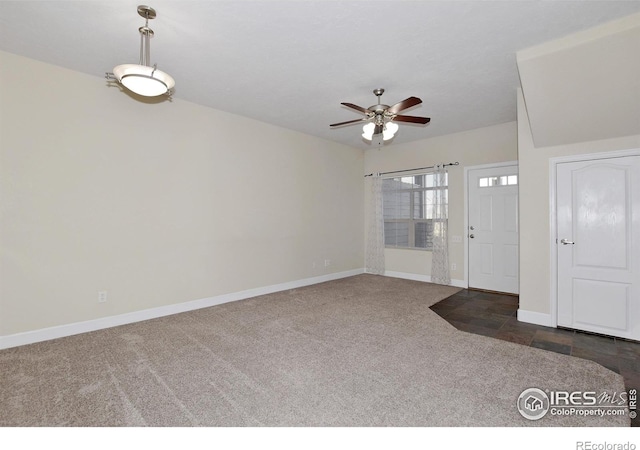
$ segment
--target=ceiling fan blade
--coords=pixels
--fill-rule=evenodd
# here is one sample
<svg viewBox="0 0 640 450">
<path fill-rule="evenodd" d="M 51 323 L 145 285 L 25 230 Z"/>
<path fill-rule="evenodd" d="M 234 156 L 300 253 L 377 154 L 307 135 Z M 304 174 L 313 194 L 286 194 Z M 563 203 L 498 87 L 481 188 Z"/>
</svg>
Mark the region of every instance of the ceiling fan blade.
<svg viewBox="0 0 640 450">
<path fill-rule="evenodd" d="M 411 123 L 426 124 L 430 122 L 430 118 L 413 116 L 401 115 L 397 115 L 391 120 L 398 122 L 406 122 Z"/>
<path fill-rule="evenodd" d="M 352 120 L 338 123 L 330 124 L 330 127 L 343 126 L 341 125 L 353 124 L 355 123 L 369 120 L 369 118 L 368 117 L 364 117 L 366 118 Z"/>
<path fill-rule="evenodd" d="M 415 97 L 410 97 L 406 99 L 389 107 L 387 111 L 392 114 L 396 114 L 400 111 L 422 103 L 422 99 Z"/>
<path fill-rule="evenodd" d="M 343 102 L 341 104 L 350 108 L 366 114 L 369 111 L 366 109 L 357 105 L 351 103 L 347 103 Z"/>
<path fill-rule="evenodd" d="M 374 129 L 373 135 L 383 134 L 383 125 L 376 125 Z"/>
</svg>

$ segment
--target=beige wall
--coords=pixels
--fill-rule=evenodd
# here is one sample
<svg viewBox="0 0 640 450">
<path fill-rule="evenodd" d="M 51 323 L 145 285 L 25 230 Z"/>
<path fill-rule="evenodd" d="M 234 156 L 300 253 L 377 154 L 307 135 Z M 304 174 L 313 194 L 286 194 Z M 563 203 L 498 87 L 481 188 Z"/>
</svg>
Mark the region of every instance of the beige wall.
<svg viewBox="0 0 640 450">
<path fill-rule="evenodd" d="M 640 13 L 638 13 L 552 41 L 517 52 L 517 64 L 535 145 L 539 147 L 546 147 L 608 139 L 640 134 Z"/>
<path fill-rule="evenodd" d="M 518 91 L 518 146 L 520 185 L 520 304 L 520 309 L 530 312 L 545 314 L 550 314 L 550 288 L 551 284 L 550 243 L 555 237 L 550 236 L 550 190 L 549 169 L 550 159 L 557 157 L 640 148 L 640 135 L 540 148 L 534 146 L 522 92 Z"/>
<path fill-rule="evenodd" d="M 382 172 L 430 166 L 438 163 L 459 162 L 459 166 L 448 167 L 449 173 L 449 232 L 450 238 L 455 235 L 464 236 L 464 167 L 517 160 L 517 126 L 515 121 L 494 126 L 388 147 L 368 149 L 365 153 L 365 173 Z M 418 250 L 386 249 L 385 254 L 386 270 L 426 276 L 431 276 L 431 252 Z M 450 263 L 457 263 L 457 270 L 450 272 L 453 280 L 464 280 L 464 238 L 462 243 L 449 242 L 450 252 Z M 366 177 L 365 182 L 365 217 L 368 217 L 370 201 L 371 177 Z"/>
<path fill-rule="evenodd" d="M 0 177 L 1 181 L 0 264 L 0 336 L 162 306 L 363 267 L 363 151 L 175 99 L 157 104 L 142 103 L 111 87 L 102 79 L 0 52 Z M 97 291 L 108 290 L 108 302 L 97 303 Z M 329 269 L 321 262 L 331 259 Z"/>
</svg>

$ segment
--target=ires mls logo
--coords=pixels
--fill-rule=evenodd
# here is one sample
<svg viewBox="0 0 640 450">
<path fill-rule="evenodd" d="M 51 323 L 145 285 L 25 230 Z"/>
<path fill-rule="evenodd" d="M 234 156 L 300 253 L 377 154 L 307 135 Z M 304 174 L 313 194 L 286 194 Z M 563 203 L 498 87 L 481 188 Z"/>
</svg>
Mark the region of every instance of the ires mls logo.
<svg viewBox="0 0 640 450">
<path fill-rule="evenodd" d="M 632 388 L 629 392 L 613 393 L 603 392 L 599 394 L 594 391 L 546 391 L 536 388 L 528 388 L 523 391 L 518 398 L 517 403 L 518 410 L 523 417 L 529 420 L 539 420 L 548 413 L 558 416 L 619 416 L 627 414 L 627 407 L 630 418 L 635 418 L 636 414 L 635 407 L 636 390 Z"/>
<path fill-rule="evenodd" d="M 517 406 L 518 410 L 522 416 L 529 420 L 536 420 L 540 419 L 546 415 L 550 406 L 550 400 L 546 393 L 540 389 L 536 388 L 530 388 L 523 391 L 520 395 L 517 401 Z"/>
</svg>

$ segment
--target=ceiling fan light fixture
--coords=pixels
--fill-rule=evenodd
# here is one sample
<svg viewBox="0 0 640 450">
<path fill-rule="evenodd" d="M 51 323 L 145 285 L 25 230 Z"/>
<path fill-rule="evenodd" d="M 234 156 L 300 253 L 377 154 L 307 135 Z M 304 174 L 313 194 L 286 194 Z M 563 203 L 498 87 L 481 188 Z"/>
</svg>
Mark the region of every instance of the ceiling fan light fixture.
<svg viewBox="0 0 640 450">
<path fill-rule="evenodd" d="M 140 46 L 140 59 L 139 64 L 125 64 L 119 65 L 114 68 L 112 73 L 107 73 L 106 78 L 110 80 L 114 80 L 129 90 L 135 93 L 143 96 L 152 97 L 159 96 L 164 94 L 171 95 L 172 90 L 175 86 L 175 81 L 169 74 L 157 69 L 156 65 L 150 65 L 150 38 L 154 36 L 154 31 L 148 27 L 148 20 L 156 18 L 156 11 L 152 8 L 141 4 L 137 9 L 139 15 L 145 18 L 145 25 L 139 28 L 139 32 L 141 37 Z"/>
<path fill-rule="evenodd" d="M 380 97 L 384 93 L 384 89 L 379 88 L 373 91 L 378 100 L 377 104 L 366 108 L 347 102 L 343 102 L 340 104 L 365 115 L 363 118 L 330 124 L 330 127 L 339 127 L 358 123 L 367 122 L 363 127 L 362 138 L 377 145 L 382 145 L 384 141 L 388 141 L 393 139 L 400 126 L 395 121 L 425 125 L 430 122 L 430 118 L 424 117 L 411 116 L 399 114 L 399 112 L 422 103 L 421 99 L 417 97 L 409 97 L 391 106 L 381 103 Z M 374 142 L 374 136 L 378 136 Z"/>
<path fill-rule="evenodd" d="M 373 133 L 375 128 L 375 126 L 373 122 L 369 122 L 363 126 L 363 132 L 362 137 L 367 140 L 371 141 L 373 137 Z"/>
<path fill-rule="evenodd" d="M 398 125 L 390 121 L 385 124 L 383 131 L 383 140 L 386 141 L 392 139 L 395 135 L 398 130 Z M 363 132 L 362 137 L 367 140 L 372 141 L 375 129 L 375 125 L 372 121 L 363 126 Z"/>
<path fill-rule="evenodd" d="M 387 122 L 384 129 L 383 130 L 383 140 L 386 141 L 392 139 L 399 128 L 397 124 L 391 121 Z"/>
</svg>

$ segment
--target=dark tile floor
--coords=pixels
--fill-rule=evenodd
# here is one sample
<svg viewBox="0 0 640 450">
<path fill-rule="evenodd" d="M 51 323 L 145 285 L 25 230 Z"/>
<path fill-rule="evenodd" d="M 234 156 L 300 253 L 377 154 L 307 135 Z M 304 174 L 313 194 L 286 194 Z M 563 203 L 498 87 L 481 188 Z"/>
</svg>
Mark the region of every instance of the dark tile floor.
<svg viewBox="0 0 640 450">
<path fill-rule="evenodd" d="M 516 296 L 465 289 L 452 296 L 441 301 L 431 307 L 434 312 L 460 330 L 581 358 L 592 360 L 624 376 L 626 389 L 640 389 L 640 343 L 572 330 L 540 326 L 517 321 L 518 297 Z M 632 426 L 640 428 L 640 416 L 632 421 Z"/>
</svg>

